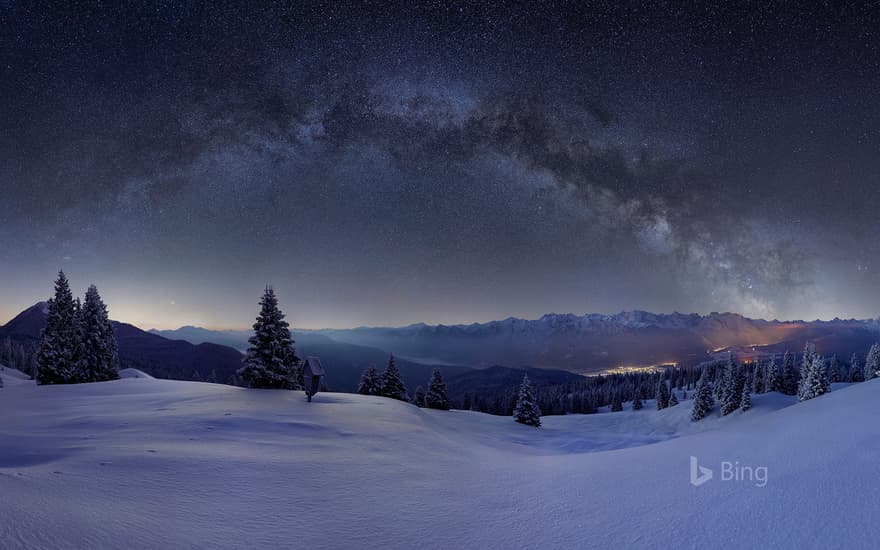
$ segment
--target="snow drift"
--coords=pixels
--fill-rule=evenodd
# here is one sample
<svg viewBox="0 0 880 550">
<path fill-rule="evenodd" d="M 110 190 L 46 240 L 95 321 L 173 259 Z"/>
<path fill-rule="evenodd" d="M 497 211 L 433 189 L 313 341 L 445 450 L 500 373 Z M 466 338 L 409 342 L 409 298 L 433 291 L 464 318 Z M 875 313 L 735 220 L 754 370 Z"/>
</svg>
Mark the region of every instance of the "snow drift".
<svg viewBox="0 0 880 550">
<path fill-rule="evenodd" d="M 61 548 L 362 548 L 371 544 L 386 548 L 636 548 L 672 547 L 779 548 L 876 548 L 873 528 L 880 475 L 880 427 L 876 421 L 879 381 L 835 389 L 831 394 L 792 407 L 790 399 L 775 395 L 755 395 L 755 410 L 693 424 L 687 422 L 688 403 L 670 409 L 545 418 L 540 430 L 516 424 L 510 419 L 468 412 L 423 410 L 391 399 L 343 394 L 322 394 L 309 405 L 301 392 L 251 390 L 211 384 L 130 378 L 111 382 L 51 387 L 17 384 L 0 388 L 0 546 L 6 549 Z M 717 466 L 724 461 L 768 468 L 766 487 L 747 481 L 724 481 Z M 697 488 L 689 482 L 690 457 L 715 470 L 715 478 Z"/>
</svg>

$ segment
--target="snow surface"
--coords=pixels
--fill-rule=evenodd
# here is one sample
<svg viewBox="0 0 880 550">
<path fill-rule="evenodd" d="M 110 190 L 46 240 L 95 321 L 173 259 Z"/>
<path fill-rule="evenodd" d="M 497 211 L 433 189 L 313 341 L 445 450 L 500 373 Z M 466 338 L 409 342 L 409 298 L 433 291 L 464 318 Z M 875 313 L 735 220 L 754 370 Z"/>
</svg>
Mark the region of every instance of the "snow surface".
<svg viewBox="0 0 880 550">
<path fill-rule="evenodd" d="M 658 412 L 649 401 L 643 411 L 546 418 L 541 429 L 518 425 L 512 419 L 462 411 L 433 411 L 378 397 L 322 393 L 309 405 L 301 392 L 244 389 L 206 383 L 127 378 L 118 381 L 65 386 L 6 385 L 0 392 L 0 545 L 3 549 L 78 548 L 564 548 L 876 548 L 876 515 L 880 481 L 880 423 L 876 422 L 880 380 L 836 389 L 831 394 L 791 407 L 792 399 L 774 395 L 754 396 L 754 410 L 692 424 L 688 420 L 689 402 Z M 722 460 L 769 468 L 767 486 L 721 480 L 718 466 Z M 715 470 L 716 478 L 697 488 L 689 483 L 690 456 Z"/>
<path fill-rule="evenodd" d="M 5 385 L 33 384 L 33 382 L 29 376 L 19 370 L 0 365 L 0 377 Z"/>
</svg>

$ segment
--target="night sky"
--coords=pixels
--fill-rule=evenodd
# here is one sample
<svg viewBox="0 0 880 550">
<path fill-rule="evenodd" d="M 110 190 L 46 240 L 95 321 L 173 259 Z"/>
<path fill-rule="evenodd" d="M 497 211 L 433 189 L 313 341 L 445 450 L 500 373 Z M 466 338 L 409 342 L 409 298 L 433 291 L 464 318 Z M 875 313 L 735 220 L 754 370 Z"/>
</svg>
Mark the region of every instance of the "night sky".
<svg viewBox="0 0 880 550">
<path fill-rule="evenodd" d="M 64 268 L 77 292 L 97 283 L 114 317 L 147 328 L 194 324 L 211 327 L 248 327 L 264 285 L 272 284 L 295 327 L 311 327 L 469 322 L 553 312 L 608 313 L 632 309 L 691 312 L 732 311 L 767 319 L 864 318 L 880 315 L 880 18 L 877 11 L 839 4 L 778 10 L 739 3 L 686 9 L 580 2 L 502 7 L 496 2 L 310 3 L 264 8 L 253 3 L 137 2 L 124 8 L 88 3 L 64 7 L 4 0 L 0 10 L 0 322 L 49 295 L 56 272 Z"/>
</svg>

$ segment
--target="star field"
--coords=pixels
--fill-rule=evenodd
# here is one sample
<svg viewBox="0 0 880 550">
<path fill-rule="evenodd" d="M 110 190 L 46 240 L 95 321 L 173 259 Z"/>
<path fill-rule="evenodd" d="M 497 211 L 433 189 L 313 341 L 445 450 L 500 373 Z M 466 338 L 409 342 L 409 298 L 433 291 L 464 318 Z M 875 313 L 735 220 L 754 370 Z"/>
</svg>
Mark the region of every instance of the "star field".
<svg viewBox="0 0 880 550">
<path fill-rule="evenodd" d="M 880 267 L 880 105 L 875 98 L 880 80 L 880 15 L 861 4 L 644 6 L 600 2 L 500 3 L 488 2 L 200 4 L 171 2 L 53 7 L 7 0 L 0 8 L 0 322 L 48 295 L 55 272 L 63 267 L 78 291 L 95 282 L 116 317 L 145 327 L 247 327 L 264 284 L 273 284 L 296 327 L 468 322 L 552 312 L 731 311 L 764 318 L 876 317 L 880 309 L 874 274 Z"/>
</svg>

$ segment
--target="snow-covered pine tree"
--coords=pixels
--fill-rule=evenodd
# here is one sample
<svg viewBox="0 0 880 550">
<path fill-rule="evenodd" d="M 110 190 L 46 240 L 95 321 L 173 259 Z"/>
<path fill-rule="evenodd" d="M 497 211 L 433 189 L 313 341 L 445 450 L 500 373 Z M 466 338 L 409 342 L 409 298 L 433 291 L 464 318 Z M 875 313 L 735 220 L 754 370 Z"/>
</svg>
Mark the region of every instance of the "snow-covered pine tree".
<svg viewBox="0 0 880 550">
<path fill-rule="evenodd" d="M 76 333 L 75 341 L 76 345 L 74 356 L 75 371 L 69 383 L 91 382 L 88 372 L 84 372 L 83 363 L 85 348 L 85 327 L 83 321 L 83 304 L 77 296 L 74 300 L 74 321 Z"/>
<path fill-rule="evenodd" d="M 358 393 L 364 395 L 381 395 L 381 378 L 374 364 L 372 364 L 363 372 L 358 389 Z"/>
<path fill-rule="evenodd" d="M 402 379 L 401 374 L 396 364 L 393 354 L 391 354 L 386 368 L 381 375 L 381 391 L 380 395 L 391 398 L 401 400 L 407 400 L 407 390 Z"/>
<path fill-rule="evenodd" d="M 527 374 L 525 374 L 520 387 L 517 403 L 515 407 L 513 416 L 516 422 L 540 428 L 541 422 L 540 418 L 541 412 L 538 406 L 529 380 Z"/>
<path fill-rule="evenodd" d="M 416 389 L 414 393 L 412 403 L 419 407 L 425 407 L 425 397 L 426 393 L 423 386 L 419 385 Z M 472 399 L 470 403 L 467 404 L 467 410 L 473 410 L 474 400 Z"/>
<path fill-rule="evenodd" d="M 765 383 L 767 372 L 767 366 L 763 363 L 758 363 L 755 369 L 750 391 L 752 393 L 760 394 L 765 392 Z"/>
<path fill-rule="evenodd" d="M 798 396 L 800 393 L 800 387 L 802 382 L 806 377 L 806 373 L 812 368 L 813 358 L 815 351 L 815 346 L 809 342 L 806 342 L 802 356 L 801 364 L 799 368 L 798 391 Z"/>
<path fill-rule="evenodd" d="M 635 395 L 632 402 L 632 409 L 635 410 L 641 410 L 643 407 L 643 403 L 641 397 L 640 399 L 639 391 L 636 391 Z"/>
<path fill-rule="evenodd" d="M 78 330 L 76 319 L 76 307 L 66 275 L 61 270 L 55 283 L 55 296 L 48 301 L 48 310 L 46 324 L 42 332 L 36 359 L 36 379 L 38 384 L 61 384 L 74 382 L 77 374 Z"/>
<path fill-rule="evenodd" d="M 871 346 L 866 359 L 864 371 L 864 381 L 870 380 L 878 376 L 878 371 L 880 371 L 880 344 L 875 343 Z"/>
<path fill-rule="evenodd" d="M 612 395 L 610 406 L 610 412 L 618 412 L 623 410 L 622 398 L 619 390 L 615 390 Z"/>
<path fill-rule="evenodd" d="M 724 370 L 724 366 L 720 364 L 715 366 L 713 371 L 712 388 L 714 399 L 719 400 L 719 402 L 722 397 L 724 384 L 723 385 Z"/>
<path fill-rule="evenodd" d="M 733 359 L 731 354 L 728 359 L 723 380 L 725 387 L 723 391 L 721 410 L 721 415 L 727 415 L 739 408 L 744 386 L 743 374 L 742 370 Z"/>
<path fill-rule="evenodd" d="M 766 368 L 765 387 L 765 392 L 781 392 L 781 378 L 778 366 L 776 361 L 776 357 L 772 356 Z"/>
<path fill-rule="evenodd" d="M 278 301 L 273 289 L 267 286 L 260 302 L 261 310 L 253 326 L 254 335 L 249 338 L 250 346 L 243 361 L 244 366 L 237 371 L 242 380 L 251 388 L 259 388 L 302 389 L 299 381 L 300 375 L 299 358 L 295 355 L 294 343 L 285 316 L 278 306 Z"/>
<path fill-rule="evenodd" d="M 751 407 L 751 401 L 750 392 L 746 388 L 742 393 L 740 402 L 739 407 L 743 412 L 748 411 Z"/>
<path fill-rule="evenodd" d="M 789 395 L 797 395 L 798 383 L 798 370 L 795 366 L 795 360 L 793 354 L 786 350 L 783 360 L 780 387 L 780 392 Z"/>
<path fill-rule="evenodd" d="M 804 401 L 820 396 L 830 391 L 830 383 L 828 379 L 824 358 L 815 353 L 812 358 L 799 392 L 799 400 Z"/>
<path fill-rule="evenodd" d="M 838 360 L 836 354 L 831 356 L 830 364 L 828 370 L 828 378 L 831 383 L 835 383 L 842 382 L 843 378 L 841 368 Z"/>
<path fill-rule="evenodd" d="M 657 389 L 655 396 L 657 410 L 661 410 L 667 408 L 669 405 L 669 390 L 665 379 L 661 376 L 658 384 Z"/>
<path fill-rule="evenodd" d="M 848 381 L 853 383 L 858 382 L 864 381 L 864 373 L 862 368 L 857 354 L 853 353 L 851 360 L 850 367 L 848 375 Z"/>
<path fill-rule="evenodd" d="M 441 374 L 440 370 L 435 368 L 433 372 L 425 398 L 425 406 L 432 409 L 449 410 L 451 407 L 447 394 L 446 386 Z"/>
<path fill-rule="evenodd" d="M 675 391 L 674 389 L 670 391 L 670 395 L 668 403 L 669 408 L 670 407 L 675 406 L 679 404 L 679 401 L 676 395 L 676 389 Z"/>
<path fill-rule="evenodd" d="M 697 383 L 693 398 L 693 406 L 691 414 L 691 420 L 695 422 L 709 415 L 714 405 L 714 401 L 712 388 L 709 382 L 709 378 L 707 373 L 707 369 L 704 369 Z"/>
<path fill-rule="evenodd" d="M 78 364 L 80 381 L 91 382 L 114 380 L 119 378 L 118 371 L 119 362 L 115 332 L 109 318 L 107 309 L 101 298 L 95 285 L 91 285 L 85 294 L 85 301 L 81 308 L 79 316 L 81 339 L 81 351 Z"/>
</svg>

